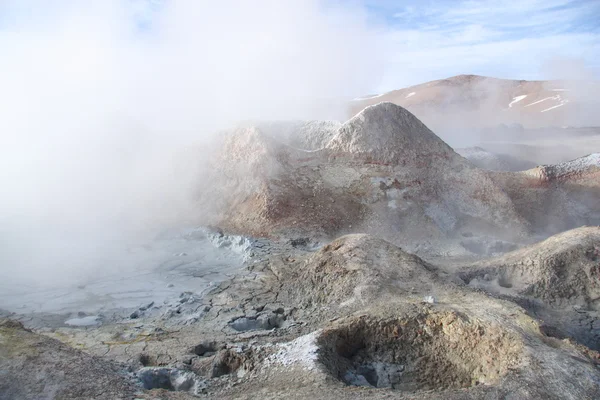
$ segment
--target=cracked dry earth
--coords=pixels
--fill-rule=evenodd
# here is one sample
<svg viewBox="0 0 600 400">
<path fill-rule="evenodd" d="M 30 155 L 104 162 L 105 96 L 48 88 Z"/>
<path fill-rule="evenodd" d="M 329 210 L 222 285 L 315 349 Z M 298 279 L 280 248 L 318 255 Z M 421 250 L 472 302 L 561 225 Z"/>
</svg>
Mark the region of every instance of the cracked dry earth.
<svg viewBox="0 0 600 400">
<path fill-rule="evenodd" d="M 2 398 L 107 398 L 181 399 L 204 398 L 302 398 L 511 399 L 592 399 L 600 397 L 600 355 L 592 349 L 598 335 L 596 294 L 600 283 L 599 228 L 581 228 L 507 255 L 457 269 L 431 264 L 383 240 L 360 234 L 343 236 L 315 251 L 273 243 L 271 254 L 247 266 L 242 273 L 216 287 L 204 298 L 183 295 L 176 318 L 143 318 L 92 328 L 59 328 L 32 333 L 16 323 L 4 322 L 1 328 Z M 569 309 L 578 314 L 587 313 L 590 325 L 581 323 L 577 334 L 572 334 L 573 320 L 547 317 Z M 520 286 L 507 283 L 517 274 L 524 275 L 526 270 L 531 278 Z M 478 279 L 484 280 L 489 286 L 473 283 Z"/>
</svg>

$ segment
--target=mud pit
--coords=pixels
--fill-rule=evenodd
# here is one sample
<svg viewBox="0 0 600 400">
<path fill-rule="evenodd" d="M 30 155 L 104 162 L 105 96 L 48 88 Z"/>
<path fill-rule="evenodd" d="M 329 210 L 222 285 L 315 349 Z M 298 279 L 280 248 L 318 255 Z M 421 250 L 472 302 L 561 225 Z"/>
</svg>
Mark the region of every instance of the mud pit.
<svg viewBox="0 0 600 400">
<path fill-rule="evenodd" d="M 126 316 L 132 319 L 138 319 L 167 312 L 167 304 L 183 303 L 191 298 L 193 292 L 197 297 L 229 278 L 243 266 L 252 243 L 246 238 L 239 236 L 229 236 L 207 228 L 186 226 L 164 231 L 154 237 L 134 242 L 124 241 L 104 252 L 99 251 L 84 260 L 69 260 L 73 266 L 81 269 L 79 276 L 65 276 L 59 279 L 36 283 L 32 280 L 36 277 L 35 269 L 43 266 L 32 266 L 30 270 L 25 269 L 15 276 L 0 276 L 0 309 L 21 314 L 44 313 L 58 315 L 52 326 L 67 325 L 81 327 L 98 326 L 109 322 L 113 315 Z M 0 264 L 10 265 L 6 254 L 0 254 Z"/>
<path fill-rule="evenodd" d="M 320 361 L 333 376 L 349 385 L 396 389 L 409 392 L 437 389 L 437 390 L 467 388 L 478 385 L 494 385 L 513 368 L 519 364 L 523 346 L 518 338 L 500 327 L 471 320 L 455 312 L 442 312 L 397 319 L 378 319 L 367 317 L 357 319 L 347 324 L 327 330 L 319 337 Z"/>
<path fill-rule="evenodd" d="M 196 395 L 200 393 L 200 391 L 206 387 L 204 381 L 200 379 L 192 373 L 178 370 L 179 369 L 171 368 L 145 367 L 138 371 L 137 375 L 144 388 L 148 390 L 155 389 L 162 389 L 170 391 L 180 391 L 189 392 Z"/>
<path fill-rule="evenodd" d="M 228 324 L 233 330 L 240 332 L 259 330 L 271 330 L 283 327 L 286 323 L 286 317 L 274 313 L 270 316 L 267 314 L 263 314 L 256 317 L 244 317 L 238 318 Z"/>
</svg>

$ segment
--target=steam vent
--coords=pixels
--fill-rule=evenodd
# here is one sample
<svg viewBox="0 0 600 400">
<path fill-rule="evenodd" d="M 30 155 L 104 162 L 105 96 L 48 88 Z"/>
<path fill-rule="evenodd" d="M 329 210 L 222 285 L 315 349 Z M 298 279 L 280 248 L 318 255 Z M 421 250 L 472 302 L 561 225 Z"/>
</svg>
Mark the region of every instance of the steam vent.
<svg viewBox="0 0 600 400">
<path fill-rule="evenodd" d="M 338 400 L 600 400 L 600 74 L 600 1 L 440 1 L 187 1 L 149 0 L 96 2 L 0 0 L 0 133 L 0 400 Z M 470 70 L 514 79 L 468 74 Z"/>
</svg>

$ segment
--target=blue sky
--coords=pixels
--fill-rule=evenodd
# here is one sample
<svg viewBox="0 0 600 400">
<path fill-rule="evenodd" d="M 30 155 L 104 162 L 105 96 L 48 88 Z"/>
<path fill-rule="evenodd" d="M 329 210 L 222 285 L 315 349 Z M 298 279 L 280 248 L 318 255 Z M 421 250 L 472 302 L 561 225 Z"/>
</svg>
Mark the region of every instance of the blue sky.
<svg viewBox="0 0 600 400">
<path fill-rule="evenodd" d="M 382 24 L 388 54 L 386 58 L 386 75 L 381 85 L 382 89 L 402 86 L 458 74 L 469 73 L 521 79 L 571 78 L 588 77 L 600 78 L 600 0 L 526 0 L 466 1 L 432 0 L 418 1 L 364 0 L 362 4 L 375 24 Z"/>
<path fill-rule="evenodd" d="M 264 20 L 263 27 L 273 36 L 279 36 L 278 12 L 268 12 L 273 9 L 286 8 L 289 12 L 286 19 L 298 9 L 301 13 L 310 7 L 313 17 L 303 18 L 301 14 L 292 22 L 299 36 L 311 31 L 311 18 L 316 18 L 315 11 L 307 4 L 320 3 L 324 11 L 331 5 L 347 28 L 327 30 L 319 27 L 324 33 L 342 36 L 327 39 L 342 46 L 355 41 L 361 35 L 368 44 L 357 51 L 364 54 L 365 48 L 373 47 L 377 55 L 369 54 L 362 57 L 376 57 L 377 67 L 367 66 L 378 79 L 368 85 L 371 92 L 381 92 L 459 74 L 476 74 L 515 79 L 589 78 L 600 79 L 600 0 L 329 0 L 221 0 L 227 4 L 233 19 L 238 19 L 235 12 L 251 4 L 255 7 L 252 18 Z M 130 20 L 137 29 L 149 37 L 151 33 L 160 34 L 153 24 L 164 11 L 166 5 L 182 4 L 211 12 L 215 4 L 208 1 L 164 0 L 114 0 L 78 2 L 71 0 L 59 0 L 52 2 L 37 0 L 0 0 L 0 29 L 28 22 L 27 29 L 39 29 L 67 9 L 84 8 L 91 15 L 104 15 L 104 10 L 118 4 L 126 4 Z M 226 26 L 230 18 L 219 15 L 221 25 Z M 299 57 L 307 52 L 306 46 L 296 49 Z M 108 26 L 111 17 L 106 17 L 98 24 Z M 294 49 L 294 42 L 289 42 L 290 51 Z M 368 26 L 353 27 L 357 22 Z M 320 49 L 316 49 L 315 54 L 323 53 Z M 354 28 L 357 33 L 347 33 Z M 264 18 L 258 13 L 270 15 Z M 217 34 L 212 40 L 220 40 Z"/>
<path fill-rule="evenodd" d="M 381 59 L 383 73 L 381 81 L 376 90 L 383 91 L 459 74 L 477 74 L 516 79 L 591 78 L 600 79 L 600 0 L 349 0 L 324 0 L 340 8 L 349 7 L 354 12 L 361 8 L 369 22 L 378 32 L 378 47 L 385 54 Z M 149 0 L 155 13 L 160 8 L 156 6 L 165 0 Z M 146 0 L 128 0 L 142 4 Z"/>
</svg>

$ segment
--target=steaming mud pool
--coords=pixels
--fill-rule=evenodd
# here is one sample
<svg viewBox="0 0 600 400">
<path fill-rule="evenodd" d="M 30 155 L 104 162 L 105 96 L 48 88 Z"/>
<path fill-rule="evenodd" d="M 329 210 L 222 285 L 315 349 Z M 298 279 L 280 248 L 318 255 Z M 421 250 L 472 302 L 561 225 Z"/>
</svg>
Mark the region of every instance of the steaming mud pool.
<svg viewBox="0 0 600 400">
<path fill-rule="evenodd" d="M 15 313 L 21 315 L 44 316 L 44 325 L 92 326 L 99 325 L 106 319 L 127 317 L 135 319 L 140 312 L 147 312 L 174 301 L 190 293 L 200 296 L 215 285 L 227 279 L 239 269 L 250 255 L 252 244 L 248 239 L 240 236 L 227 236 L 201 228 L 187 228 L 181 230 L 165 232 L 149 242 L 122 249 L 111 256 L 109 265 L 97 260 L 98 265 L 86 265 L 86 271 L 93 270 L 93 274 L 76 278 L 68 276 L 51 282 L 35 282 L 25 279 L 0 279 L 0 308 L 3 313 Z"/>
</svg>

